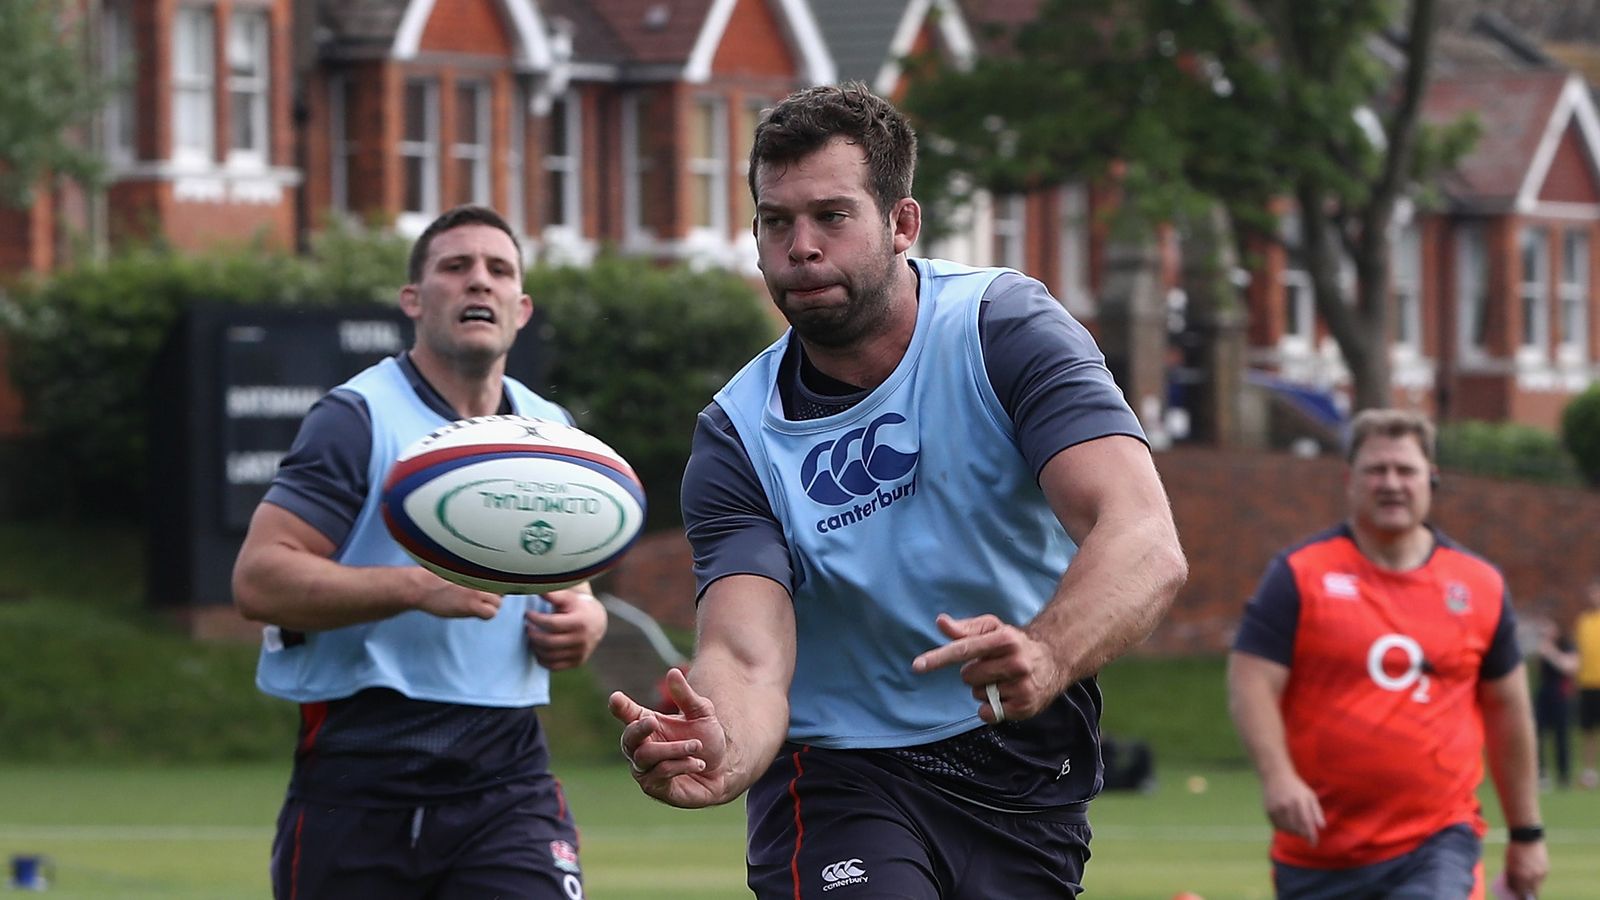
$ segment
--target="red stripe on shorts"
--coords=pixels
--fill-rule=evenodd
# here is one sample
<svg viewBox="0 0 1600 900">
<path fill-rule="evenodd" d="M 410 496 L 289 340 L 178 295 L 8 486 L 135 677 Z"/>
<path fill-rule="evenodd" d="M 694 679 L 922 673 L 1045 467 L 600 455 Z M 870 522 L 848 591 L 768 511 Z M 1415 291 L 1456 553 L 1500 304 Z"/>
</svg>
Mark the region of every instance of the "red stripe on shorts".
<svg viewBox="0 0 1600 900">
<path fill-rule="evenodd" d="M 326 718 L 328 711 L 328 705 L 326 701 L 301 704 L 302 725 L 299 749 L 303 752 L 308 751 L 314 747 L 317 735 Z"/>
<path fill-rule="evenodd" d="M 800 800 L 798 794 L 797 783 L 804 771 L 800 756 L 810 748 L 804 747 L 793 754 L 793 761 L 796 771 L 788 786 L 788 790 L 794 805 L 794 818 L 796 833 L 794 853 L 791 862 L 791 872 L 793 887 L 793 897 L 797 900 L 801 900 L 801 878 L 798 862 L 804 834 Z"/>
<path fill-rule="evenodd" d="M 295 900 L 298 895 L 298 873 L 301 855 L 302 844 L 302 832 L 305 819 L 305 812 L 303 808 L 297 816 L 294 834 L 294 850 L 292 855 L 290 873 L 289 900 Z"/>
</svg>

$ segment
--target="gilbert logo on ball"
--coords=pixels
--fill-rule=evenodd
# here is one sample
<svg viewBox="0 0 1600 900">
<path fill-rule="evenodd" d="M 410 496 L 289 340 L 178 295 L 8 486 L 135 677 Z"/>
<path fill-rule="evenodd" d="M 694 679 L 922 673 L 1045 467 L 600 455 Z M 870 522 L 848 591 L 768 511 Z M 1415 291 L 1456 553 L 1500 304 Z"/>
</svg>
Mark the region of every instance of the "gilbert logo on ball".
<svg viewBox="0 0 1600 900">
<path fill-rule="evenodd" d="M 488 416 L 457 421 L 416 442 L 399 455 L 382 488 L 382 514 L 392 536 L 420 564 L 454 583 L 497 593 L 535 593 L 567 587 L 599 574 L 617 563 L 642 530 L 645 507 L 644 489 L 629 464 L 609 446 L 580 430 L 561 423 L 518 416 Z"/>
</svg>

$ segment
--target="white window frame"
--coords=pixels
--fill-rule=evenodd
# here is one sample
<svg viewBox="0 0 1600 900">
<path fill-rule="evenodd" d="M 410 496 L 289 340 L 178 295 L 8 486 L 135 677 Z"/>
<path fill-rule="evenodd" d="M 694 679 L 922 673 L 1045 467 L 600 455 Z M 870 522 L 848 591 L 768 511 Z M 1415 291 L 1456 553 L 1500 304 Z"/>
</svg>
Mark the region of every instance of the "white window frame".
<svg viewBox="0 0 1600 900">
<path fill-rule="evenodd" d="M 230 106 L 230 129 L 227 158 L 230 165 L 266 166 L 270 156 L 271 21 L 267 9 L 235 6 L 229 18 L 226 48 L 228 97 Z M 237 143 L 241 121 L 248 121 L 250 142 L 242 147 Z"/>
<path fill-rule="evenodd" d="M 1058 230 L 1059 235 L 1058 256 L 1059 282 L 1056 287 L 1057 295 L 1069 311 L 1081 318 L 1094 316 L 1095 307 L 1090 289 L 1091 232 L 1089 193 L 1086 185 L 1079 183 L 1058 187 L 1058 200 L 1060 212 Z"/>
<path fill-rule="evenodd" d="M 463 80 L 455 82 L 456 121 L 450 149 L 452 164 L 467 163 L 470 184 L 456 183 L 457 198 L 460 202 L 486 206 L 491 203 L 490 155 L 492 136 L 491 111 L 492 107 L 490 87 L 486 81 Z M 472 141 L 462 140 L 462 127 L 468 115 L 467 104 L 462 101 L 471 97 Z M 461 167 L 456 164 L 456 175 L 460 175 Z"/>
<path fill-rule="evenodd" d="M 1560 305 L 1559 319 L 1561 328 L 1558 350 L 1560 361 L 1568 365 L 1581 365 L 1588 361 L 1588 348 L 1590 277 L 1590 231 L 1583 227 L 1570 227 L 1562 230 L 1562 272 L 1557 287 L 1557 301 Z"/>
<path fill-rule="evenodd" d="M 216 107 L 215 12 L 212 7 L 184 5 L 177 8 L 174 19 L 172 62 L 173 119 L 172 126 L 172 153 L 175 163 L 212 167 L 216 158 Z"/>
<path fill-rule="evenodd" d="M 692 121 L 690 126 L 696 136 L 709 124 L 707 156 L 689 156 L 686 167 L 692 181 L 691 191 L 706 205 L 704 220 L 690 222 L 690 238 L 719 243 L 726 242 L 729 235 L 728 185 L 731 175 L 729 152 L 728 102 L 723 98 L 709 95 L 695 97 L 692 104 Z"/>
<path fill-rule="evenodd" d="M 575 240 L 582 231 L 581 196 L 580 190 L 582 166 L 581 106 L 577 95 L 570 91 L 553 100 L 548 116 L 553 120 L 557 116 L 561 116 L 564 142 L 561 147 L 547 145 L 543 154 L 544 188 L 547 192 L 552 190 L 552 184 L 558 184 L 561 197 L 561 208 L 564 214 L 563 221 L 558 223 L 549 222 L 550 205 L 546 205 L 541 211 L 541 223 L 546 241 Z"/>
<path fill-rule="evenodd" d="M 653 160 L 640 152 L 643 135 L 639 120 L 642 95 L 631 92 L 623 98 L 622 110 L 623 174 L 623 200 L 625 244 L 638 245 L 651 242 L 655 236 L 655 230 L 642 221 L 645 206 L 642 194 L 642 181 L 653 173 Z"/>
<path fill-rule="evenodd" d="M 742 236 L 750 235 L 755 213 L 754 199 L 749 189 L 750 171 L 750 152 L 753 146 L 755 130 L 761 121 L 763 111 L 772 105 L 771 101 L 765 98 L 746 97 L 741 105 L 742 115 L 740 126 L 742 130 L 742 139 L 737 149 L 741 152 L 739 158 L 732 161 L 733 169 L 739 180 L 737 209 L 739 220 L 732 223 L 736 232 Z"/>
<path fill-rule="evenodd" d="M 409 177 L 407 166 L 408 160 L 417 160 L 421 167 L 419 208 L 403 208 L 400 217 L 401 231 L 419 233 L 440 211 L 440 157 L 438 144 L 440 119 L 439 98 L 439 82 L 432 78 L 408 78 L 402 86 L 402 114 L 407 120 L 402 122 L 402 138 L 398 146 L 402 164 L 402 179 Z M 410 107 L 409 93 L 414 87 L 424 90 L 422 133 L 422 139 L 408 139 Z M 402 183 L 402 207 L 407 200 Z"/>
<path fill-rule="evenodd" d="M 1518 253 L 1521 274 L 1517 313 L 1521 327 L 1521 333 L 1516 355 L 1520 362 L 1537 363 L 1547 361 L 1550 335 L 1550 266 L 1551 252 L 1550 229 L 1542 225 L 1527 225 L 1519 230 Z"/>
<path fill-rule="evenodd" d="M 1489 312 L 1489 277 L 1486 233 L 1481 223 L 1460 224 L 1456 231 L 1456 297 L 1458 349 L 1463 360 L 1482 362 L 1489 355 L 1487 319 Z M 1481 319 L 1485 323 L 1481 342 L 1474 338 L 1475 325 Z"/>
<path fill-rule="evenodd" d="M 1395 354 L 1406 358 L 1420 358 L 1424 353 L 1422 303 L 1422 237 L 1419 225 L 1413 222 L 1400 227 L 1391 261 L 1395 332 L 1392 343 Z"/>
<path fill-rule="evenodd" d="M 1317 321 L 1314 288 L 1308 271 L 1300 268 L 1285 268 L 1280 277 L 1281 300 L 1284 310 L 1284 327 L 1279 342 L 1280 349 L 1287 355 L 1311 355 L 1315 342 Z M 1298 329 L 1291 327 L 1297 319 L 1299 323 Z"/>
<path fill-rule="evenodd" d="M 528 234 L 526 197 L 527 185 L 527 150 L 528 110 L 531 102 L 526 83 L 519 79 L 512 84 L 512 95 L 508 113 L 508 138 L 506 150 L 507 198 L 505 209 L 507 223 L 520 235 Z"/>
<path fill-rule="evenodd" d="M 1026 225 L 1026 194 L 1017 193 L 996 196 L 993 204 L 991 242 L 992 265 L 1009 267 L 1020 270 L 1025 269 Z"/>
<path fill-rule="evenodd" d="M 341 212 L 351 211 L 349 176 L 354 147 L 349 138 L 348 118 L 349 114 L 348 101 L 349 91 L 353 81 L 345 74 L 334 74 L 329 77 L 327 103 L 328 119 L 329 169 L 329 202 L 332 209 Z"/>
<path fill-rule="evenodd" d="M 123 2 L 111 2 L 103 7 L 101 61 L 105 76 L 113 80 L 115 88 L 108 99 L 104 111 L 104 151 L 107 161 L 116 166 L 130 165 L 137 159 L 137 113 L 135 55 L 128 5 Z"/>
</svg>

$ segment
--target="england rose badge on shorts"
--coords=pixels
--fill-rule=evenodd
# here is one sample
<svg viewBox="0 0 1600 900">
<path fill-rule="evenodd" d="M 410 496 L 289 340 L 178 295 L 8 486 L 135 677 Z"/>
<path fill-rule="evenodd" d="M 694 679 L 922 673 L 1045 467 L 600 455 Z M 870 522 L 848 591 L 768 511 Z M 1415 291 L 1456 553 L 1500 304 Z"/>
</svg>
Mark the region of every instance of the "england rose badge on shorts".
<svg viewBox="0 0 1600 900">
<path fill-rule="evenodd" d="M 580 869 L 576 848 L 571 844 L 562 840 L 550 841 L 550 848 L 554 865 L 563 871 L 569 873 L 578 873 Z"/>
</svg>

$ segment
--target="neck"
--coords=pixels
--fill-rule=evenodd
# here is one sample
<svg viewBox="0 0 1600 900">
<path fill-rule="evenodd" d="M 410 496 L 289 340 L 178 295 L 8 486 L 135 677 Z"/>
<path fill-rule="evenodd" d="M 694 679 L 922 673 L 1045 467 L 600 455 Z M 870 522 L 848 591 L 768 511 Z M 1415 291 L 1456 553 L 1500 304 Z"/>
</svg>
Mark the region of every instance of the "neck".
<svg viewBox="0 0 1600 900">
<path fill-rule="evenodd" d="M 913 267 L 902 257 L 892 284 L 889 312 L 881 328 L 845 347 L 823 347 L 800 339 L 808 359 L 817 370 L 836 380 L 865 389 L 875 388 L 887 380 L 901 361 L 914 335 L 917 320 L 919 280 Z"/>
<path fill-rule="evenodd" d="M 1364 556 L 1380 568 L 1389 571 L 1402 572 L 1416 569 L 1426 562 L 1434 547 L 1434 538 L 1430 529 L 1422 525 L 1400 532 L 1378 531 L 1353 522 L 1351 529 L 1358 547 Z"/>
<path fill-rule="evenodd" d="M 459 365 L 438 357 L 419 345 L 411 350 L 411 360 L 418 370 L 459 416 L 469 418 L 494 414 L 501 406 L 504 366 L 504 357 L 497 359 L 484 372 L 466 371 Z"/>
</svg>

